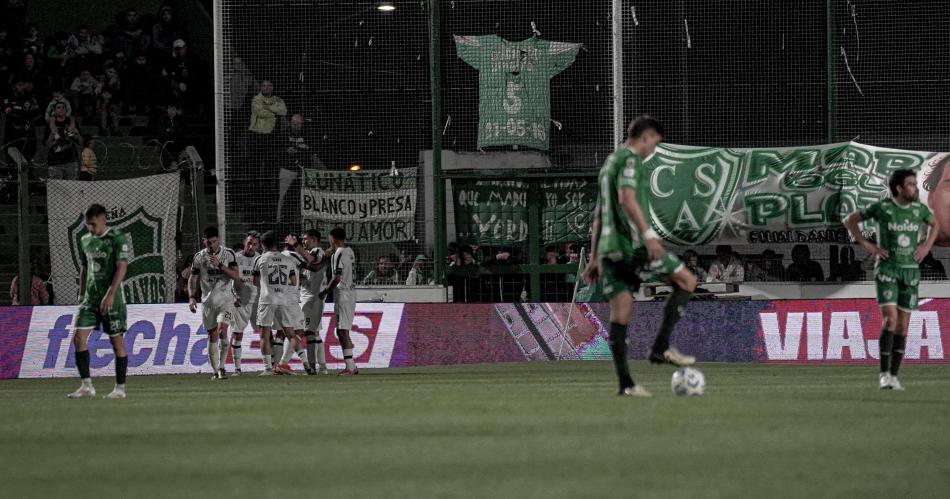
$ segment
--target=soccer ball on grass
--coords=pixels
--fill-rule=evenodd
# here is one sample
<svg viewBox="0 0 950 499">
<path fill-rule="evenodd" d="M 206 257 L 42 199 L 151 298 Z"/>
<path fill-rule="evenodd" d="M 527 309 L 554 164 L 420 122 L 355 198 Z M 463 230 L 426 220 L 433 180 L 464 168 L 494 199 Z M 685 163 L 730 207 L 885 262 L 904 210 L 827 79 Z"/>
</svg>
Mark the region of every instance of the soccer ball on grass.
<svg viewBox="0 0 950 499">
<path fill-rule="evenodd" d="M 676 370 L 672 375 L 671 386 L 673 393 L 679 396 L 699 396 L 703 395 L 705 388 L 705 378 L 701 371 L 695 368 L 689 367 L 685 367 Z"/>
</svg>

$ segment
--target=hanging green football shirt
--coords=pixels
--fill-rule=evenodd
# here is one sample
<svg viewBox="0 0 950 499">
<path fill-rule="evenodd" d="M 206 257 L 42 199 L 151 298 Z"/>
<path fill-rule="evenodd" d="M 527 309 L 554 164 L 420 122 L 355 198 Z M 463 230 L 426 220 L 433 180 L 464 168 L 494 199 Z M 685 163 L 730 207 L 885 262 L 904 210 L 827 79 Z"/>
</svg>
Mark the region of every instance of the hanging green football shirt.
<svg viewBox="0 0 950 499">
<path fill-rule="evenodd" d="M 930 223 L 932 215 L 928 207 L 920 202 L 914 201 L 905 206 L 898 205 L 893 199 L 889 198 L 877 202 L 860 211 L 860 216 L 862 221 L 874 220 L 878 224 L 877 237 L 879 246 L 887 251 L 889 255 L 887 260 L 881 262 L 881 265 L 904 268 L 920 268 L 914 257 L 914 253 L 918 245 L 921 227 Z"/>
<path fill-rule="evenodd" d="M 80 241 L 80 252 L 81 264 L 86 268 L 86 280 L 82 304 L 98 308 L 99 304 L 111 285 L 116 271 L 116 262 L 121 261 L 128 261 L 129 245 L 125 235 L 111 228 L 98 238 L 90 233 L 83 234 Z M 115 293 L 114 304 L 119 305 L 124 303 L 124 296 L 121 289 Z"/>
<path fill-rule="evenodd" d="M 642 158 L 628 148 L 624 147 L 609 155 L 599 173 L 598 180 L 600 189 L 598 199 L 601 226 L 598 239 L 597 252 L 600 256 L 614 261 L 629 260 L 633 258 L 635 250 L 645 245 L 642 236 L 624 212 L 618 198 L 620 189 L 629 188 L 635 191 L 638 203 L 644 214 L 649 213 L 649 196 L 646 172 Z"/>
<path fill-rule="evenodd" d="M 478 147 L 513 145 L 521 145 L 547 151 L 549 146 L 550 126 L 550 79 L 568 67 L 573 63 L 581 44 L 544 40 L 536 37 L 517 42 L 505 40 L 496 35 L 474 36 L 454 36 L 458 55 L 464 61 L 479 71 L 479 120 Z"/>
</svg>

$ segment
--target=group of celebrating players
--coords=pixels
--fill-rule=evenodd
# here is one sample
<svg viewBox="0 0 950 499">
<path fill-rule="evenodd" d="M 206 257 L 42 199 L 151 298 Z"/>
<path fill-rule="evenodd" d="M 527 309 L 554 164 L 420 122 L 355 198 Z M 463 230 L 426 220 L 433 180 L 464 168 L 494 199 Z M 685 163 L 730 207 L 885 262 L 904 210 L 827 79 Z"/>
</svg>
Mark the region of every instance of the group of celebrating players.
<svg viewBox="0 0 950 499">
<path fill-rule="evenodd" d="M 283 251 L 275 233 L 248 234 L 239 253 L 221 246 L 216 227 L 204 231 L 204 247 L 194 258 L 189 282 L 190 310 L 196 313 L 200 283 L 202 322 L 209 336 L 208 352 L 214 379 L 226 379 L 224 364 L 230 344 L 236 373 L 240 373 L 242 335 L 249 324 L 259 329 L 266 374 L 293 374 L 289 362 L 296 353 L 309 374 L 327 373 L 325 355 L 320 333 L 325 298 L 332 292 L 337 331 L 346 365 L 340 375 L 358 375 L 349 334 L 355 310 L 356 296 L 353 279 L 355 256 L 341 228 L 331 229 L 329 255 L 320 248 L 320 233 L 310 229 L 301 240 L 291 234 L 285 237 Z M 599 193 L 592 230 L 591 257 L 583 275 L 590 284 L 599 283 L 610 302 L 609 343 L 619 383 L 618 395 L 642 397 L 651 393 L 631 378 L 628 362 L 627 328 L 633 317 L 633 294 L 643 282 L 663 280 L 672 286 L 648 361 L 686 367 L 696 361 L 670 345 L 670 337 L 696 287 L 696 278 L 673 254 L 665 251 L 650 221 L 648 173 L 645 164 L 663 138 L 662 125 L 650 116 L 640 116 L 630 124 L 625 144 L 607 158 L 598 176 Z M 843 221 L 855 241 L 876 257 L 875 279 L 881 316 L 879 387 L 884 390 L 904 390 L 898 378 L 911 312 L 917 309 L 920 261 L 929 253 L 939 233 L 939 224 L 926 205 L 919 202 L 915 171 L 901 169 L 893 171 L 888 183 L 891 196 L 847 216 Z M 116 356 L 116 386 L 106 398 L 125 399 L 125 381 L 128 362 L 123 336 L 126 331 L 126 310 L 121 286 L 126 271 L 129 248 L 124 235 L 107 227 L 105 207 L 95 203 L 84 212 L 88 233 L 81 238 L 81 301 L 74 325 L 75 360 L 83 384 L 69 398 L 95 396 L 89 370 L 88 337 L 97 326 L 110 337 Z M 858 223 L 871 221 L 877 223 L 877 244 L 864 238 Z M 930 229 L 921 243 L 921 229 Z"/>
<path fill-rule="evenodd" d="M 235 375 L 240 375 L 243 333 L 250 326 L 260 334 L 260 348 L 265 367 L 260 375 L 294 375 L 289 363 L 294 355 L 298 355 L 308 375 L 328 374 L 323 341 L 320 335 L 325 300 L 332 293 L 337 335 L 343 350 L 345 366 L 339 375 L 357 375 L 359 371 L 353 357 L 353 345 L 349 334 L 355 313 L 356 297 L 354 282 L 355 253 L 346 244 L 346 235 L 342 227 L 330 230 L 330 251 L 321 249 L 321 234 L 315 230 L 307 230 L 301 238 L 288 234 L 282 242 L 274 232 L 247 233 L 241 250 L 236 252 L 222 245 L 216 226 L 204 229 L 202 241 L 204 248 L 194 256 L 188 283 L 189 309 L 197 314 L 200 294 L 202 324 L 208 336 L 208 355 L 214 380 L 228 379 L 225 363 L 230 346 Z M 125 235 L 106 226 L 106 208 L 96 203 L 85 211 L 86 234 L 81 238 L 81 303 L 74 321 L 75 358 L 82 385 L 67 397 L 75 399 L 96 396 L 89 370 L 88 337 L 96 327 L 109 336 L 116 356 L 116 388 L 104 398 L 121 399 L 126 397 L 125 384 L 128 361 L 123 338 L 126 331 L 126 308 L 121 286 L 127 269 L 129 246 Z"/>
<path fill-rule="evenodd" d="M 198 308 L 197 292 L 200 287 L 202 323 L 209 336 L 208 354 L 213 373 L 212 379 L 226 379 L 225 361 L 230 344 L 236 375 L 241 374 L 241 348 L 244 332 L 249 325 L 261 334 L 260 349 L 266 367 L 261 374 L 294 374 L 289 362 L 296 353 L 308 374 L 327 373 L 324 347 L 320 332 L 325 301 L 328 294 L 333 293 L 337 330 L 346 366 L 340 375 L 356 375 L 359 371 L 353 360 L 352 345 L 349 335 L 355 311 L 356 296 L 353 278 L 356 255 L 346 244 L 344 229 L 336 228 L 330 231 L 330 255 L 320 247 L 320 232 L 310 229 L 300 238 L 289 234 L 281 244 L 274 232 L 247 234 L 241 251 L 236 252 L 221 245 L 217 229 L 213 226 L 205 229 L 202 241 L 205 247 L 195 255 L 188 284 L 190 310 L 194 313 Z M 332 279 L 327 283 L 327 266 L 332 268 Z"/>
</svg>

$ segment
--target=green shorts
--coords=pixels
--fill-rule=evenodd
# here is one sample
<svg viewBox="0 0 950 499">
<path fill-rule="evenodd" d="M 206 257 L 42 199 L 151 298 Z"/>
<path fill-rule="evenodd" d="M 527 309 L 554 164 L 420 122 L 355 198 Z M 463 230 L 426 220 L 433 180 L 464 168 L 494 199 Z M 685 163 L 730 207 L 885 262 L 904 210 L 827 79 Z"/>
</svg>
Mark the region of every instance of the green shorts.
<svg viewBox="0 0 950 499">
<path fill-rule="evenodd" d="M 102 332 L 111 337 L 124 334 L 127 330 L 127 312 L 125 303 L 120 302 L 118 303 L 113 303 L 111 310 L 107 313 L 100 312 L 98 306 L 92 306 L 84 303 L 80 305 L 75 317 L 73 325 L 73 329 L 100 329 Z"/>
<path fill-rule="evenodd" d="M 919 268 L 904 268 L 885 265 L 877 265 L 875 272 L 875 278 L 877 299 L 879 306 L 895 305 L 901 310 L 907 313 L 918 309 L 918 286 L 921 274 Z"/>
<path fill-rule="evenodd" d="M 615 261 L 604 258 L 601 263 L 603 292 L 608 298 L 612 298 L 622 292 L 628 291 L 632 294 L 639 290 L 641 283 L 646 282 L 655 282 L 676 272 L 684 265 L 676 255 L 668 251 L 664 255 L 660 260 L 652 261 L 648 258 L 646 249 L 641 247 L 636 249 L 632 258 L 620 261 Z"/>
</svg>

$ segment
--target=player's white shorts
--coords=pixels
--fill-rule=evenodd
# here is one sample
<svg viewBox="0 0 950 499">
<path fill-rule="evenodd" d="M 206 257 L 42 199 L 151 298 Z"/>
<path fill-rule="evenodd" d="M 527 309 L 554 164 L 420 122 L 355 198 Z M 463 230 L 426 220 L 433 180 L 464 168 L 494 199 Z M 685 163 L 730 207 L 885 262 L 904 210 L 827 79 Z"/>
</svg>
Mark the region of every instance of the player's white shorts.
<svg viewBox="0 0 950 499">
<path fill-rule="evenodd" d="M 258 304 L 255 302 L 242 305 L 241 307 L 235 307 L 234 316 L 233 331 L 241 333 L 245 331 L 250 324 L 255 330 L 257 327 L 257 318 Z"/>
<path fill-rule="evenodd" d="M 325 301 L 317 296 L 308 296 L 301 299 L 301 307 L 304 318 L 304 330 L 320 333 Z"/>
<path fill-rule="evenodd" d="M 233 326 L 234 320 L 234 310 L 233 303 L 230 296 L 217 299 L 211 298 L 201 304 L 202 323 L 206 331 L 216 328 L 218 324 L 223 323 Z"/>
<path fill-rule="evenodd" d="M 289 321 L 289 314 L 284 311 L 286 305 L 280 304 L 258 304 L 257 321 L 258 326 L 274 329 L 297 328 L 296 323 Z"/>
<path fill-rule="evenodd" d="M 282 312 L 285 316 L 286 322 L 290 324 L 294 329 L 303 330 L 305 323 L 305 318 L 299 303 L 295 302 L 286 304 L 282 308 Z"/>
<path fill-rule="evenodd" d="M 356 291 L 342 290 L 338 289 L 334 291 L 334 311 L 336 318 L 336 328 L 343 330 L 350 330 L 354 319 L 356 300 Z"/>
</svg>

